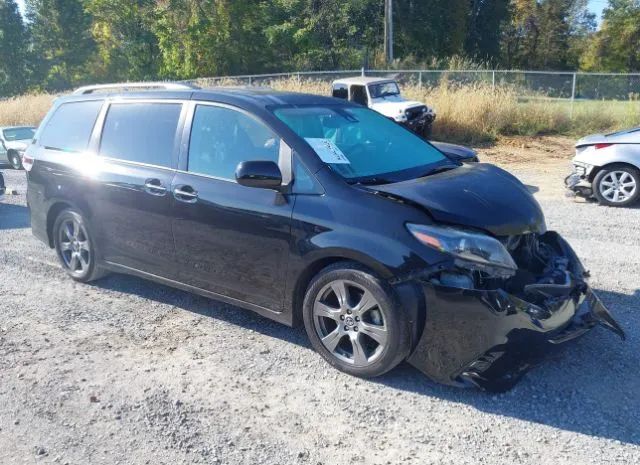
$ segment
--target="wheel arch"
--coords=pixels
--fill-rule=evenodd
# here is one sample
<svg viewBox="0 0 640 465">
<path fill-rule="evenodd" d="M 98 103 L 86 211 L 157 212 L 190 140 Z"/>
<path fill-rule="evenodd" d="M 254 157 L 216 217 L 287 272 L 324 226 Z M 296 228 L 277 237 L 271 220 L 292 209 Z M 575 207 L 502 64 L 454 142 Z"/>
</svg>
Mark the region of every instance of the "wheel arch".
<svg viewBox="0 0 640 465">
<path fill-rule="evenodd" d="M 364 268 L 374 274 L 383 279 L 391 279 L 393 275 L 390 270 L 381 263 L 370 257 L 359 252 L 346 250 L 335 250 L 314 258 L 307 263 L 298 274 L 292 286 L 290 299 L 293 322 L 293 326 L 299 326 L 302 322 L 302 306 L 305 294 L 311 280 L 321 271 L 325 268 L 340 262 L 349 263 L 354 263 Z"/>
<path fill-rule="evenodd" d="M 50 248 L 54 247 L 53 227 L 57 218 L 61 212 L 67 209 L 71 209 L 75 210 L 88 220 L 90 219 L 87 209 L 72 201 L 65 199 L 61 199 L 52 201 L 47 211 L 46 222 L 46 228 L 47 240 Z"/>
<path fill-rule="evenodd" d="M 613 161 L 600 166 L 595 166 L 592 170 L 589 175 L 589 181 L 594 182 L 596 177 L 598 173 L 615 165 L 620 166 L 625 166 L 633 169 L 640 172 L 640 167 L 629 162 L 625 161 Z"/>
</svg>

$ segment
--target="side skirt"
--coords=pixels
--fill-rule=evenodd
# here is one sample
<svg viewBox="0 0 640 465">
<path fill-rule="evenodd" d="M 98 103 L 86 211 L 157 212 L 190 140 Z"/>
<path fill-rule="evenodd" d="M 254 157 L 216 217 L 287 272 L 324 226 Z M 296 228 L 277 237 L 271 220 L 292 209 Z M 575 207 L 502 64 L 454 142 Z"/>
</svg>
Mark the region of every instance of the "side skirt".
<svg viewBox="0 0 640 465">
<path fill-rule="evenodd" d="M 188 292 L 236 306 L 252 311 L 260 315 L 288 326 L 292 326 L 292 316 L 291 312 L 279 312 L 257 305 L 226 296 L 166 278 L 115 263 L 104 261 L 102 266 L 112 272 L 121 273 L 135 276 L 152 281 Z"/>
</svg>

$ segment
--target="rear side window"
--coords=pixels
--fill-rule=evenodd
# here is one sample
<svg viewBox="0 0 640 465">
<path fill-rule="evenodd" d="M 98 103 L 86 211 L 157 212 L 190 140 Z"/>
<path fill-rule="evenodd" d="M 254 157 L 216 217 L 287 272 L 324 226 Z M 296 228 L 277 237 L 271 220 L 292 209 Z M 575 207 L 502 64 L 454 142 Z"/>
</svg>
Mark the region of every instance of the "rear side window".
<svg viewBox="0 0 640 465">
<path fill-rule="evenodd" d="M 66 103 L 59 106 L 46 125 L 40 137 L 39 144 L 50 149 L 73 152 L 80 152 L 87 149 L 91 134 L 99 112 L 102 106 L 102 101 L 85 101 L 79 102 Z"/>
<path fill-rule="evenodd" d="M 333 87 L 332 95 L 334 98 L 338 98 L 347 100 L 348 98 L 348 89 L 346 85 L 342 84 L 335 84 Z"/>
<path fill-rule="evenodd" d="M 119 103 L 110 105 L 103 128 L 100 149 L 100 155 L 111 158 L 166 167 L 171 167 L 175 139 L 182 105 L 177 103 Z"/>
</svg>

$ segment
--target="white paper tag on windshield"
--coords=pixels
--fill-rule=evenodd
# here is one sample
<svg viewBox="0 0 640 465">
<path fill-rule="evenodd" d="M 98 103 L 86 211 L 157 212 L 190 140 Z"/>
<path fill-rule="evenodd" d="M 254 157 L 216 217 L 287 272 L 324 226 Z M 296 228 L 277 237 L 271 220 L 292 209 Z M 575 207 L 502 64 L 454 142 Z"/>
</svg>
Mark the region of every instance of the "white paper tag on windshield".
<svg viewBox="0 0 640 465">
<path fill-rule="evenodd" d="M 330 139 L 320 138 L 305 138 L 324 163 L 337 164 L 350 164 L 350 162 L 344 154 Z"/>
</svg>

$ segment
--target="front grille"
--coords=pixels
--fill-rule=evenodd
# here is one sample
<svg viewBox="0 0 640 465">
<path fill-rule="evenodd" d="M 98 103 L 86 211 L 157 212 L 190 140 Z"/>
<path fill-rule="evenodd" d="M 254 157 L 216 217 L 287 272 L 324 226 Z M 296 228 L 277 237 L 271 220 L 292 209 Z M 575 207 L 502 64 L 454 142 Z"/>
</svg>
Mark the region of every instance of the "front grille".
<svg viewBox="0 0 640 465">
<path fill-rule="evenodd" d="M 417 107 L 413 107 L 406 110 L 405 112 L 406 118 L 410 121 L 421 117 L 428 112 L 426 106 L 419 106 Z"/>
</svg>

